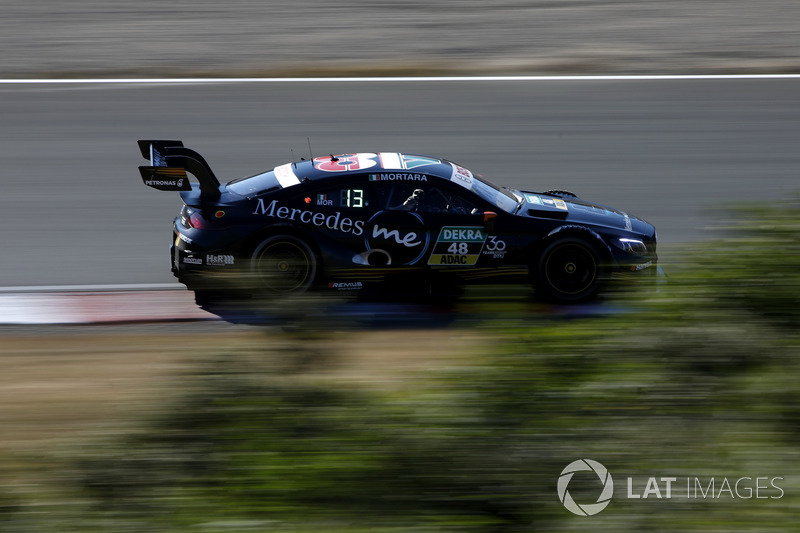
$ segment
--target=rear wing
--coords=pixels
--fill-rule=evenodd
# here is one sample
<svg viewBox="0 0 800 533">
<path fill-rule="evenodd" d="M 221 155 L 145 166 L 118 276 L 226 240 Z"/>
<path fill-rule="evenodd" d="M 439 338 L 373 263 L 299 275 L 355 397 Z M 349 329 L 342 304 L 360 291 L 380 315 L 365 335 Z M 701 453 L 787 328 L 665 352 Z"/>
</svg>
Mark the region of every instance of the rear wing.
<svg viewBox="0 0 800 533">
<path fill-rule="evenodd" d="M 196 152 L 185 147 L 181 141 L 159 140 L 139 140 L 138 144 L 142 156 L 151 162 L 149 166 L 139 166 L 139 170 L 144 183 L 149 186 L 159 190 L 174 191 L 187 191 L 192 189 L 187 175 L 187 171 L 195 177 L 200 185 L 201 197 L 220 197 L 220 183 L 203 157 Z"/>
</svg>

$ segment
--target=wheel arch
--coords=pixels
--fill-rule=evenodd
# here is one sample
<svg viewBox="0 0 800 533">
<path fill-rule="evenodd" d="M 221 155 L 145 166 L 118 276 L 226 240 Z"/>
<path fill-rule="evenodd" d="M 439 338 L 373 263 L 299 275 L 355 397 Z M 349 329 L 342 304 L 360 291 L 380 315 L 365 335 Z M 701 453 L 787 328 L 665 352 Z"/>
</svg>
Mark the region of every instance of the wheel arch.
<svg viewBox="0 0 800 533">
<path fill-rule="evenodd" d="M 593 297 L 597 294 L 609 279 L 613 270 L 611 250 L 599 234 L 590 228 L 578 225 L 565 225 L 555 228 L 537 243 L 534 253 L 531 254 L 529 266 L 529 277 L 536 293 L 541 299 L 562 303 L 577 303 Z M 545 280 L 545 273 L 543 262 L 554 244 L 571 240 L 578 241 L 594 251 L 590 252 L 596 257 L 596 272 L 593 283 L 587 283 L 585 291 L 579 291 L 573 295 Z"/>
<path fill-rule="evenodd" d="M 311 232 L 302 229 L 292 225 L 286 224 L 276 224 L 264 227 L 254 232 L 244 240 L 240 248 L 240 253 L 249 258 L 256 250 L 261 243 L 268 238 L 280 235 L 288 235 L 303 240 L 312 249 L 321 267 L 322 261 L 322 256 L 319 244 Z"/>
<path fill-rule="evenodd" d="M 555 240 L 566 237 L 573 237 L 583 239 L 595 246 L 597 250 L 600 254 L 606 268 L 612 267 L 614 262 L 613 253 L 609 245 L 597 232 L 586 226 L 578 225 L 563 225 L 555 228 L 539 241 L 536 247 L 535 252 L 532 256 L 531 264 L 534 265 L 538 262 L 540 255 L 549 244 Z"/>
<path fill-rule="evenodd" d="M 249 256 L 250 273 L 256 276 L 254 280 L 262 275 L 261 264 L 261 256 L 264 252 L 265 247 L 274 245 L 276 243 L 292 243 L 295 248 L 301 250 L 302 254 L 311 255 L 305 262 L 287 263 L 288 269 L 283 270 L 289 273 L 292 264 L 301 265 L 305 264 L 305 268 L 310 272 L 303 279 L 302 284 L 298 284 L 297 288 L 285 291 L 271 287 L 271 282 L 263 287 L 271 294 L 286 294 L 304 292 L 317 286 L 322 276 L 322 261 L 318 245 L 313 238 L 306 232 L 298 230 L 292 226 L 286 225 L 275 225 L 253 234 L 245 251 Z M 275 274 L 282 277 L 282 273 L 266 269 L 268 276 Z"/>
</svg>

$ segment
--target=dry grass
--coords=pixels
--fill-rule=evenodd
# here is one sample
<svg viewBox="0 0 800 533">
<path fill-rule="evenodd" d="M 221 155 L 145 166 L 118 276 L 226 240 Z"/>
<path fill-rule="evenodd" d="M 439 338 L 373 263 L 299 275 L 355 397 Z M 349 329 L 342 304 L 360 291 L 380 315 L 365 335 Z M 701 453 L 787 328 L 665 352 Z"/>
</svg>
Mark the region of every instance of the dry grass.
<svg viewBox="0 0 800 533">
<path fill-rule="evenodd" d="M 0 467 L 17 469 L 32 459 L 61 455 L 63 450 L 132 430 L 143 420 L 160 412 L 189 386 L 187 376 L 200 365 L 222 354 L 240 354 L 244 357 L 280 357 L 280 347 L 295 341 L 277 332 L 270 334 L 258 329 L 214 327 L 212 332 L 180 333 L 177 325 L 175 334 L 160 329 L 154 333 L 141 326 L 129 326 L 110 333 L 99 327 L 39 335 L 21 334 L 3 336 L 0 350 Z M 308 367 L 307 376 L 381 387 L 402 386 L 408 377 L 457 362 L 466 354 L 475 336 L 467 333 L 442 330 L 403 331 L 343 332 L 326 338 L 304 340 L 304 348 L 312 351 L 324 348 L 330 356 L 323 367 Z"/>
</svg>

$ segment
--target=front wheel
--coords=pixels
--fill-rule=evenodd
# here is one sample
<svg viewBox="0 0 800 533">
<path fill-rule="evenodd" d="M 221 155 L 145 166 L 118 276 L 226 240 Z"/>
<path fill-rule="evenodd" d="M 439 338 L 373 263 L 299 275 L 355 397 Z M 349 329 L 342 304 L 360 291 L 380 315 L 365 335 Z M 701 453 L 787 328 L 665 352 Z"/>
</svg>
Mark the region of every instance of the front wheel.
<svg viewBox="0 0 800 533">
<path fill-rule="evenodd" d="M 566 237 L 554 241 L 547 245 L 543 251 L 533 274 L 534 284 L 538 292 L 547 299 L 561 303 L 576 303 L 594 297 L 599 289 L 602 271 L 600 254 L 593 245 L 578 237 Z"/>
<path fill-rule="evenodd" d="M 315 254 L 309 245 L 304 241 L 291 235 L 276 235 L 265 240 L 258 245 L 252 254 L 251 268 L 259 287 L 269 293 L 285 295 L 304 292 L 313 285 L 317 272 L 317 262 Z"/>
</svg>

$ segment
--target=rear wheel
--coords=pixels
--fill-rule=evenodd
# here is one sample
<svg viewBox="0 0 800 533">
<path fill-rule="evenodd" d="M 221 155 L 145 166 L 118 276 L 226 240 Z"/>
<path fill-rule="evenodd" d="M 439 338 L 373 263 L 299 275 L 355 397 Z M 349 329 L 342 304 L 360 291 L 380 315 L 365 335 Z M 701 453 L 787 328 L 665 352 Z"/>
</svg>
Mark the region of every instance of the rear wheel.
<svg viewBox="0 0 800 533">
<path fill-rule="evenodd" d="M 278 235 L 269 238 L 260 243 L 252 255 L 251 267 L 259 287 L 272 294 L 288 294 L 304 292 L 312 286 L 317 274 L 317 261 L 314 252 L 306 242 L 296 237 L 289 235 Z"/>
<path fill-rule="evenodd" d="M 547 299 L 563 303 L 574 303 L 588 299 L 596 295 L 599 289 L 602 271 L 600 254 L 592 244 L 578 237 L 566 237 L 554 241 L 546 246 L 541 255 L 536 270 L 534 282 L 538 291 Z"/>
</svg>

